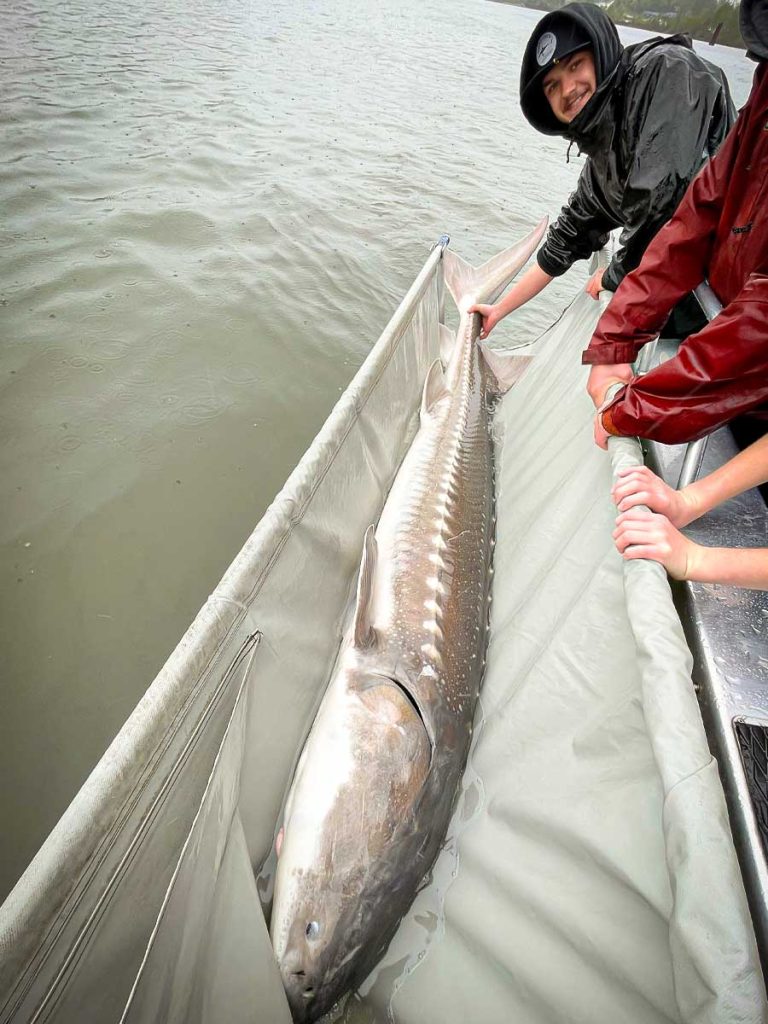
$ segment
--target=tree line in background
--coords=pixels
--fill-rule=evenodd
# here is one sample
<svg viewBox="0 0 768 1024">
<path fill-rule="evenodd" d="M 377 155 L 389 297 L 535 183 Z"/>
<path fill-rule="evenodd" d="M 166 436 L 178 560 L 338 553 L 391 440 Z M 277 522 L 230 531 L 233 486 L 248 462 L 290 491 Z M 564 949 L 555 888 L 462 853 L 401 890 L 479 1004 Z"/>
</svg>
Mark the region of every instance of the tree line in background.
<svg viewBox="0 0 768 1024">
<path fill-rule="evenodd" d="M 717 42 L 742 48 L 744 44 L 739 29 L 738 5 L 720 0 L 609 0 L 603 0 L 599 4 L 616 23 L 668 34 L 684 32 L 699 40 L 709 42 L 718 26 L 722 25 Z M 556 10 L 565 5 L 565 0 L 504 0 L 515 5 L 546 11 Z"/>
</svg>

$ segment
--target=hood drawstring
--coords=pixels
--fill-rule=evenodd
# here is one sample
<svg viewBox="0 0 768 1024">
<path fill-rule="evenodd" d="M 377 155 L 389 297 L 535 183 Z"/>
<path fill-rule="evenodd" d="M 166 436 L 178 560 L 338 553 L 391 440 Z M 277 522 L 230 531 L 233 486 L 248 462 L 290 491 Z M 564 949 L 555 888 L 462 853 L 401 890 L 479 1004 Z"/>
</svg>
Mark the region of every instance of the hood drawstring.
<svg viewBox="0 0 768 1024">
<path fill-rule="evenodd" d="M 566 164 L 569 164 L 570 160 L 570 152 L 572 147 L 575 143 L 575 140 L 571 140 L 569 143 L 566 154 Z"/>
</svg>

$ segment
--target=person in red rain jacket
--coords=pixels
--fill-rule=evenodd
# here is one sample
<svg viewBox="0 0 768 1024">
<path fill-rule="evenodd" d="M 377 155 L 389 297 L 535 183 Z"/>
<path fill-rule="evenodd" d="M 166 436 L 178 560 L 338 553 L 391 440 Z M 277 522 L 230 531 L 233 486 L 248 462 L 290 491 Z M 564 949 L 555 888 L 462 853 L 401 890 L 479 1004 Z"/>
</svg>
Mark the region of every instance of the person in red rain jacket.
<svg viewBox="0 0 768 1024">
<path fill-rule="evenodd" d="M 768 0 L 742 0 L 740 12 L 741 29 L 751 57 L 759 62 L 750 97 L 721 149 L 693 180 L 673 217 L 652 241 L 637 269 L 625 278 L 598 324 L 582 361 L 593 366 L 587 388 L 598 409 L 595 425 L 595 441 L 605 448 L 608 435 L 640 436 L 666 443 L 687 442 L 706 435 L 736 416 L 768 405 Z M 677 355 L 641 377 L 633 377 L 630 365 L 643 345 L 658 334 L 675 302 L 706 278 L 725 308 L 708 326 L 684 340 Z M 605 405 L 606 390 L 617 381 L 626 385 Z"/>
</svg>

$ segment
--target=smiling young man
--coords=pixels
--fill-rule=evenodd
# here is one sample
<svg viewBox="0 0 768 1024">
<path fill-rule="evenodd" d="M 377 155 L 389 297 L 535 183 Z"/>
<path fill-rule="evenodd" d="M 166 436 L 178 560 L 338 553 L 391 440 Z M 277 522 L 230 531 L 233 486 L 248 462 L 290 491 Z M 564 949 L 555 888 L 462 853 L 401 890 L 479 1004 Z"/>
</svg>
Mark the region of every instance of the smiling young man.
<svg viewBox="0 0 768 1024">
<path fill-rule="evenodd" d="M 736 115 L 722 71 L 696 55 L 687 36 L 656 37 L 623 49 L 614 24 L 601 9 L 590 3 L 573 3 L 542 17 L 530 39 L 523 58 L 520 85 L 522 114 L 542 134 L 563 136 L 588 155 L 576 188 L 550 230 L 534 264 L 496 304 L 473 307 L 482 315 L 481 337 L 487 337 L 498 321 L 538 293 L 556 277 L 603 246 L 611 229 L 622 228 L 620 247 L 605 270 L 592 276 L 586 290 L 596 299 L 601 288 L 614 292 L 626 274 L 638 265 L 650 241 L 671 216 L 695 173 L 722 143 Z M 683 337 L 704 323 L 693 300 L 683 300 L 668 324 L 667 336 Z"/>
<path fill-rule="evenodd" d="M 553 65 L 542 80 L 543 92 L 557 120 L 569 125 L 596 91 L 596 77 L 594 60 L 590 49 L 583 49 Z"/>
</svg>

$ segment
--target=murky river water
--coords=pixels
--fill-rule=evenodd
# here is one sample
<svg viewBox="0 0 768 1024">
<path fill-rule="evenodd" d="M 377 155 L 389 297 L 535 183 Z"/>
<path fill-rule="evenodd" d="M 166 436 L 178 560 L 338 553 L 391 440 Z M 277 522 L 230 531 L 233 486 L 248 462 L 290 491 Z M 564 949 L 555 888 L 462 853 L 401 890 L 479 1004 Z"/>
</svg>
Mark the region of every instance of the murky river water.
<svg viewBox="0 0 768 1024">
<path fill-rule="evenodd" d="M 545 213 L 554 214 L 574 183 L 582 161 L 565 162 L 565 143 L 537 135 L 524 121 L 515 100 L 522 49 L 539 14 L 481 0 L 255 2 L 227 0 L 149 2 L 20 0 L 4 8 L 0 53 L 0 200 L 0 331 L 0 629 L 2 688 L 0 743 L 1 900 L 136 703 L 307 446 L 441 234 L 448 232 L 455 249 L 475 262 L 506 246 Z M 501 327 L 499 342 L 533 340 L 585 274 L 582 267 Z M 727 69 L 738 102 L 747 95 L 752 67 L 737 50 L 699 47 Z"/>
</svg>

